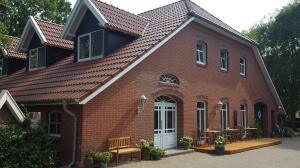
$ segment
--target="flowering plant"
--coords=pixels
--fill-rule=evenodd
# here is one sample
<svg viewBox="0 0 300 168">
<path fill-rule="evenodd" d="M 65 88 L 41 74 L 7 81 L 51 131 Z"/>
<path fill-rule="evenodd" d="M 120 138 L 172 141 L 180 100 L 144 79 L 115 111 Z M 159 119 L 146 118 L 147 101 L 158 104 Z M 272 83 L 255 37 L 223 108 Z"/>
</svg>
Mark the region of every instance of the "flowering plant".
<svg viewBox="0 0 300 168">
<path fill-rule="evenodd" d="M 224 137 L 220 136 L 214 141 L 215 148 L 216 147 L 224 147 L 225 145 L 225 141 Z"/>
</svg>

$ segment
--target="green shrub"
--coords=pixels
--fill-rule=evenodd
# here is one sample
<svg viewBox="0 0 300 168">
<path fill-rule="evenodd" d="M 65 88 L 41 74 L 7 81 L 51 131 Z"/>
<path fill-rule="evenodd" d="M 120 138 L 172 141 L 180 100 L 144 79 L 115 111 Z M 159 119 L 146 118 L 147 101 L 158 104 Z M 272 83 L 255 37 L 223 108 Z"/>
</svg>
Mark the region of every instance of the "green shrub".
<svg viewBox="0 0 300 168">
<path fill-rule="evenodd" d="M 52 144 L 52 138 L 48 136 L 47 132 L 44 128 L 40 127 L 36 129 L 24 128 L 18 128 L 0 127 L 0 167 L 9 168 L 46 168 L 53 167 L 57 162 L 57 153 L 54 148 Z"/>
<path fill-rule="evenodd" d="M 150 149 L 151 147 L 151 143 L 148 141 L 144 139 L 141 139 L 139 143 L 140 144 L 137 144 L 138 147 L 142 149 Z"/>
<path fill-rule="evenodd" d="M 97 152 L 93 154 L 95 155 L 94 156 L 93 158 L 95 162 L 107 163 L 111 161 L 112 159 L 112 154 L 109 152 Z"/>
<path fill-rule="evenodd" d="M 179 141 L 180 146 L 184 147 L 182 148 L 189 149 L 192 145 L 193 143 L 193 139 L 191 137 L 186 136 L 182 137 Z"/>
<path fill-rule="evenodd" d="M 152 147 L 151 149 L 150 147 L 150 155 L 154 156 L 163 157 L 165 156 L 165 151 L 161 149 L 156 147 Z"/>
</svg>

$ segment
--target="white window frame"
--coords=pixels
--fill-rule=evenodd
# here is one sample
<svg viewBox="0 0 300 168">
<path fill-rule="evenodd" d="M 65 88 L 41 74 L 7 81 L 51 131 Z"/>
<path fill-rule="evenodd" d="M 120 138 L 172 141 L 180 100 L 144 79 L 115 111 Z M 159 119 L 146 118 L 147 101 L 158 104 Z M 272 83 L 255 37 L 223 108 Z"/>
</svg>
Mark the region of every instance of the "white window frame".
<svg viewBox="0 0 300 168">
<path fill-rule="evenodd" d="M 103 33 L 102 44 L 102 49 L 104 50 L 104 30 L 102 29 L 94 31 L 84 34 L 80 35 L 77 38 L 77 60 L 78 62 L 82 62 L 90 60 L 98 59 L 99 58 L 103 58 L 104 54 L 104 51 L 103 51 L 101 55 L 92 57 L 92 35 L 94 32 L 101 31 Z M 81 59 L 80 56 L 80 38 L 82 37 L 86 37 L 84 36 L 89 36 L 89 56 L 90 57 Z"/>
<path fill-rule="evenodd" d="M 229 118 L 228 107 L 228 103 L 224 103 L 224 104 L 223 103 L 220 109 L 221 117 L 221 126 L 222 130 L 226 129 L 229 125 Z M 227 127 L 223 128 L 224 122 L 224 117 L 226 117 L 226 126 Z M 226 105 L 225 108 L 226 109 L 223 109 L 223 105 Z M 224 111 L 225 113 L 226 116 L 224 116 Z"/>
<path fill-rule="evenodd" d="M 0 62 L 2 62 L 2 66 L 0 66 L 0 77 L 4 76 L 3 73 L 3 68 L 4 64 L 3 66 L 4 62 L 3 57 L 2 59 L 1 57 Z"/>
<path fill-rule="evenodd" d="M 247 128 L 247 105 L 245 104 L 241 104 L 241 106 L 245 106 L 244 107 L 243 111 L 241 107 L 240 106 L 240 111 L 242 123 L 241 122 L 242 126 L 244 122 L 244 128 Z"/>
<path fill-rule="evenodd" d="M 31 71 L 38 70 L 46 68 L 44 67 L 46 66 L 39 67 L 38 68 L 39 58 L 39 49 L 44 47 L 46 46 L 41 46 L 43 47 L 40 47 L 32 49 L 29 50 L 29 67 L 28 65 L 29 71 Z M 31 68 L 31 52 L 33 51 L 37 51 L 37 68 Z M 45 55 L 45 66 L 46 64 L 46 57 L 47 56 Z M 45 53 L 46 54 L 46 51 L 45 52 Z M 46 47 L 45 49 L 46 50 Z"/>
<path fill-rule="evenodd" d="M 244 57 L 240 57 L 240 74 L 241 76 L 245 76 L 246 74 L 246 59 Z M 243 64 L 242 65 L 241 60 L 243 60 Z M 241 70 L 242 68 L 244 72 L 241 72 Z"/>
<path fill-rule="evenodd" d="M 204 121 L 203 119 L 204 123 L 204 127 L 203 130 L 206 130 L 207 128 L 207 108 L 206 101 L 198 101 L 197 104 L 197 113 L 199 117 L 198 120 L 197 127 L 198 127 L 199 124 L 199 127 L 200 128 L 196 128 L 200 130 L 202 129 L 201 126 L 201 114 L 203 111 L 204 115 Z M 202 108 L 198 108 L 198 103 L 203 103 L 204 105 L 204 107 Z"/>
<path fill-rule="evenodd" d="M 228 71 L 228 60 L 229 54 L 228 50 L 224 49 L 223 48 L 220 52 L 220 69 L 223 71 Z M 227 54 L 225 55 L 225 59 L 224 57 L 223 59 L 222 51 L 226 51 Z M 224 59 L 225 62 L 225 67 L 221 67 L 223 66 L 222 61 Z"/>
<path fill-rule="evenodd" d="M 48 132 L 50 136 L 55 137 L 61 137 L 61 134 L 59 133 L 51 133 L 51 124 L 55 124 L 58 125 L 59 123 L 60 129 L 61 131 L 61 121 L 59 122 L 55 121 L 57 122 L 51 122 L 51 114 L 59 114 L 60 116 L 60 121 L 61 119 L 62 115 L 61 117 L 61 112 L 57 111 L 51 111 L 53 112 L 49 112 L 48 123 Z"/>
<path fill-rule="evenodd" d="M 206 65 L 207 63 L 207 45 L 204 41 L 198 40 L 197 42 L 197 46 L 199 45 L 202 45 L 203 50 L 198 49 L 198 46 L 196 50 L 197 55 L 196 58 L 197 58 L 196 62 L 197 64 Z M 203 61 L 205 62 L 199 61 L 201 60 L 200 57 L 199 53 L 202 53 L 203 55 Z"/>
</svg>

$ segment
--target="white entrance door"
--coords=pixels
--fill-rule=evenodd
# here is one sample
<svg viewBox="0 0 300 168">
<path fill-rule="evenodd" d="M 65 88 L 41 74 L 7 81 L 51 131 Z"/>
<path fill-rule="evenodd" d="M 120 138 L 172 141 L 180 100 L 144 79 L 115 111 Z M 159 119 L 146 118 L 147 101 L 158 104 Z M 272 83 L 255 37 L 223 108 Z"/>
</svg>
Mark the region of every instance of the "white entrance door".
<svg viewBox="0 0 300 168">
<path fill-rule="evenodd" d="M 155 102 L 154 113 L 154 144 L 155 146 L 160 148 L 165 149 L 175 148 L 177 145 L 177 114 L 176 103 L 171 102 L 171 103 L 163 101 L 161 102 Z"/>
</svg>

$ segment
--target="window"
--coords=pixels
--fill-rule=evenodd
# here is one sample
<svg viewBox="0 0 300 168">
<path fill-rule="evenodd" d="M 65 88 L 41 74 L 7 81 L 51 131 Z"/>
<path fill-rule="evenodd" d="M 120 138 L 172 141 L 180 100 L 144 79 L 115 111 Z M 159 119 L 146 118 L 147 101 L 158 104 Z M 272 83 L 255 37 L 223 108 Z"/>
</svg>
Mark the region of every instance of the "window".
<svg viewBox="0 0 300 168">
<path fill-rule="evenodd" d="M 160 81 L 164 83 L 175 84 L 179 84 L 179 80 L 175 75 L 169 74 L 163 74 L 162 76 L 161 74 Z"/>
<path fill-rule="evenodd" d="M 240 59 L 240 75 L 245 76 L 246 74 L 246 59 L 242 57 Z"/>
<path fill-rule="evenodd" d="M 3 59 L 0 59 L 0 76 L 4 75 L 3 74 L 3 67 L 4 63 Z"/>
<path fill-rule="evenodd" d="M 220 58 L 220 69 L 224 71 L 228 71 L 228 62 L 229 64 L 228 60 L 229 54 L 227 50 L 223 49 L 222 51 L 221 49 Z"/>
<path fill-rule="evenodd" d="M 221 126 L 222 130 L 226 129 L 229 125 L 229 119 L 228 108 L 228 104 L 223 104 L 221 107 L 220 111 L 221 115 Z"/>
<path fill-rule="evenodd" d="M 197 56 L 196 54 L 197 61 L 196 61 L 197 63 L 202 65 L 206 65 L 207 55 L 207 47 L 206 43 L 202 41 L 198 41 L 197 44 L 197 48 L 196 52 Z"/>
<path fill-rule="evenodd" d="M 61 131 L 60 133 L 61 116 L 61 113 L 59 112 L 50 112 L 49 115 L 49 134 L 53 136 L 60 136 Z"/>
<path fill-rule="evenodd" d="M 41 69 L 45 67 L 46 61 L 46 51 L 45 47 L 39 47 L 41 48 L 31 49 L 29 52 L 29 70 L 31 71 Z"/>
<path fill-rule="evenodd" d="M 78 61 L 83 61 L 98 58 L 102 58 L 104 54 L 104 30 L 100 30 L 86 34 L 78 36 Z"/>
<path fill-rule="evenodd" d="M 207 125 L 207 106 L 205 101 L 199 101 L 201 102 L 197 102 L 197 126 L 198 130 L 202 132 L 202 133 L 205 132 Z"/>
<path fill-rule="evenodd" d="M 241 104 L 240 108 L 241 120 L 241 124 L 243 128 L 246 128 L 247 126 L 247 111 L 246 110 L 247 108 L 246 104 Z"/>
</svg>

